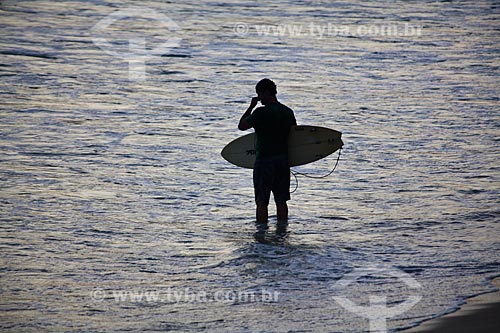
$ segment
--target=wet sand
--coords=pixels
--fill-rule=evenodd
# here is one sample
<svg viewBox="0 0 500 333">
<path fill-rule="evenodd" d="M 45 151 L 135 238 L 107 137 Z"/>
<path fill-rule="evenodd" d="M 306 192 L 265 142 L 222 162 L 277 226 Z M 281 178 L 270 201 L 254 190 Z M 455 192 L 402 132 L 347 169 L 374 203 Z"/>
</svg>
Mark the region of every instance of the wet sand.
<svg viewBox="0 0 500 333">
<path fill-rule="evenodd" d="M 500 332 L 500 291 L 481 295 L 470 299 L 457 311 L 435 319 L 430 320 L 414 328 L 403 331 L 406 333 L 435 333 L 440 332 L 469 333 L 469 332 L 480 333 Z M 500 288 L 500 277 L 491 282 L 495 287 Z"/>
</svg>

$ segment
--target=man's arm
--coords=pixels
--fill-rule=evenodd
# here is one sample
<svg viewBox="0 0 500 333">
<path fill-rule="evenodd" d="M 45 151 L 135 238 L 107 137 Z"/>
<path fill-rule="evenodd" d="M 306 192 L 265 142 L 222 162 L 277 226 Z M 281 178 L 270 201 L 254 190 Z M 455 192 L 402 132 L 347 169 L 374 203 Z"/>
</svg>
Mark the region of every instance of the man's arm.
<svg viewBox="0 0 500 333">
<path fill-rule="evenodd" d="M 238 129 L 243 131 L 251 128 L 252 127 L 248 122 L 246 119 L 250 115 L 252 111 L 258 103 L 259 99 L 258 97 L 253 97 L 251 101 L 250 105 L 246 111 L 242 116 L 240 119 L 238 126 Z"/>
</svg>

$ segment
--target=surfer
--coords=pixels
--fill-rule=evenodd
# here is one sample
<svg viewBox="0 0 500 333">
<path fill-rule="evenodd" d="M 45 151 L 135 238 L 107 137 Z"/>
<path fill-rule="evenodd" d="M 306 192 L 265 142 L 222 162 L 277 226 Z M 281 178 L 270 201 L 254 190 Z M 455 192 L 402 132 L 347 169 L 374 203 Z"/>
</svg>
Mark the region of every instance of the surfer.
<svg viewBox="0 0 500 333">
<path fill-rule="evenodd" d="M 254 127 L 256 135 L 256 159 L 253 171 L 253 179 L 255 195 L 257 224 L 259 228 L 267 228 L 268 218 L 268 207 L 271 193 L 272 191 L 276 206 L 278 223 L 286 226 L 288 218 L 288 209 L 287 202 L 290 198 L 290 169 L 288 161 L 288 136 L 291 127 L 296 125 L 296 120 L 292 110 L 279 102 L 276 96 L 277 92 L 276 84 L 271 79 L 262 79 L 255 87 L 257 96 L 253 97 L 248 108 L 239 121 L 238 128 L 243 131 Z M 259 100 L 263 106 L 255 109 Z"/>
</svg>

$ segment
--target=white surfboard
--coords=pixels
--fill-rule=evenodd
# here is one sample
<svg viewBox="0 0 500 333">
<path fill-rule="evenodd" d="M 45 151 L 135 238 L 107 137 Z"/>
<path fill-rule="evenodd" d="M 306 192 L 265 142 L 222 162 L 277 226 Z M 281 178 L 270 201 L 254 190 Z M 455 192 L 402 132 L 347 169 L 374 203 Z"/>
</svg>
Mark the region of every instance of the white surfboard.
<svg viewBox="0 0 500 333">
<path fill-rule="evenodd" d="M 289 160 L 290 166 L 297 166 L 313 162 L 328 156 L 342 147 L 341 132 L 327 128 L 315 126 L 300 125 L 292 127 L 290 131 L 288 146 Z M 255 143 L 255 133 L 251 133 L 236 139 L 225 146 L 221 153 L 222 157 L 234 165 L 245 168 L 253 168 L 256 156 Z"/>
</svg>

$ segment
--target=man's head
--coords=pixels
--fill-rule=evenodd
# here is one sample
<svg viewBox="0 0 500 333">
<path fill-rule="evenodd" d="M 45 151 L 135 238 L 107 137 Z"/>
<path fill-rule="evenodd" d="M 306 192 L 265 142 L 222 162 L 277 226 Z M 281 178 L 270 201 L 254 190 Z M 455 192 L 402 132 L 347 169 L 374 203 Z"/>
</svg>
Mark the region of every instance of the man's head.
<svg viewBox="0 0 500 333">
<path fill-rule="evenodd" d="M 272 80 L 265 78 L 258 82 L 256 86 L 256 92 L 258 97 L 262 104 L 266 105 L 267 104 L 277 101 L 276 97 L 277 91 L 276 85 Z"/>
</svg>

